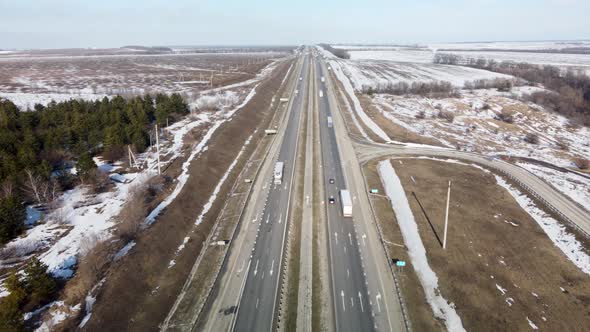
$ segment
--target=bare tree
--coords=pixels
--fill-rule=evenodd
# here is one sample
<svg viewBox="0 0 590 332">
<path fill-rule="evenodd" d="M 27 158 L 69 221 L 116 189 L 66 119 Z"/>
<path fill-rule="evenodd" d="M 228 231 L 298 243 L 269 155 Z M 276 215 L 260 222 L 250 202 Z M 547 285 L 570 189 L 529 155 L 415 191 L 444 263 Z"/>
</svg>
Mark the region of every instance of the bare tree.
<svg viewBox="0 0 590 332">
<path fill-rule="evenodd" d="M 31 199 L 39 204 L 43 204 L 44 202 L 45 191 L 47 190 L 46 185 L 43 180 L 39 175 L 35 175 L 31 170 L 27 169 L 25 170 L 26 180 L 24 186 L 24 190 L 29 197 Z"/>
</svg>

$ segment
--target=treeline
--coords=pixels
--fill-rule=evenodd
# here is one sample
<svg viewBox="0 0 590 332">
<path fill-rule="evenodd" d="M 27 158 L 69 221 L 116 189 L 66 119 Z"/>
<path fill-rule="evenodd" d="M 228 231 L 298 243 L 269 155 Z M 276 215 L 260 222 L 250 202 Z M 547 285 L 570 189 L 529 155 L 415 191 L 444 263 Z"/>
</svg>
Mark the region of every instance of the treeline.
<svg viewBox="0 0 590 332">
<path fill-rule="evenodd" d="M 331 46 L 327 44 L 319 44 L 321 47 L 333 54 L 337 57 L 344 59 L 350 59 L 350 55 L 347 50 L 338 48 L 334 48 Z"/>
<path fill-rule="evenodd" d="M 475 68 L 487 70 L 514 76 L 535 84 L 540 84 L 551 91 L 543 91 L 532 93 L 526 99 L 563 115 L 582 125 L 590 126 L 590 77 L 584 73 L 571 70 L 565 70 L 549 65 L 538 65 L 527 63 L 518 63 L 509 61 L 499 62 L 492 59 L 476 58 L 465 59 L 453 54 L 437 53 L 434 59 L 434 63 L 447 64 L 459 64 Z"/>
<path fill-rule="evenodd" d="M 189 113 L 188 106 L 180 95 L 176 94 L 169 95 L 159 94 L 153 98 L 149 95 L 127 99 L 120 96 L 93 101 L 73 100 L 58 103 L 52 102 L 45 106 L 39 104 L 35 105 L 34 110 L 21 111 L 9 100 L 0 98 L 0 246 L 19 234 L 22 229 L 23 202 L 47 204 L 57 197 L 59 192 L 72 186 L 78 181 L 91 181 L 99 177 L 92 156 L 99 154 L 111 161 L 119 160 L 125 155 L 128 144 L 138 153 L 144 152 L 150 143 L 150 132 L 155 122 L 164 127 L 167 123 L 172 123 L 181 116 Z M 66 170 L 75 165 L 78 170 L 75 178 Z"/>
<path fill-rule="evenodd" d="M 404 95 L 411 94 L 435 98 L 454 97 L 459 96 L 459 92 L 450 82 L 444 81 L 436 81 L 432 82 L 414 82 L 410 84 L 406 82 L 391 82 L 374 86 L 363 86 L 361 92 L 371 95 L 375 93 L 383 93 L 395 95 Z"/>
</svg>

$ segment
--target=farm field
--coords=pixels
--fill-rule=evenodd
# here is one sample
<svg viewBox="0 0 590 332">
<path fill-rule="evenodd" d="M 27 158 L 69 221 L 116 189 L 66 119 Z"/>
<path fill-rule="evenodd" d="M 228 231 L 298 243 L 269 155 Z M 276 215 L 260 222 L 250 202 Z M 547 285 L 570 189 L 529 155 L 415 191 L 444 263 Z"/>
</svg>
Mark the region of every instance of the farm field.
<svg viewBox="0 0 590 332">
<path fill-rule="evenodd" d="M 33 107 L 35 103 L 45 104 L 52 100 L 59 101 L 68 100 L 72 98 L 93 99 L 117 95 L 136 95 L 148 93 L 182 93 L 192 101 L 198 95 L 214 89 L 254 79 L 256 74 L 275 59 L 286 56 L 287 52 L 263 51 L 252 52 L 247 50 L 241 53 L 233 49 L 229 53 L 194 53 L 195 49 L 187 49 L 179 53 L 171 54 L 140 54 L 121 51 L 116 52 L 105 50 L 100 54 L 75 52 L 58 52 L 8 53 L 0 54 L 0 97 L 8 98 L 24 109 Z M 214 48 L 205 51 L 214 52 Z"/>
</svg>

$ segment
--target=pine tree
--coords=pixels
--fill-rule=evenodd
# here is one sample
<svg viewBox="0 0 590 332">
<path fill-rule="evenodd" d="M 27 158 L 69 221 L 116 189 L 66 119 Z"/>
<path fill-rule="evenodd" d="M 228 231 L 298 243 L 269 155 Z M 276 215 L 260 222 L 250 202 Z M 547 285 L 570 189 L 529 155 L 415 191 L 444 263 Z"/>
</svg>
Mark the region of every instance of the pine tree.
<svg viewBox="0 0 590 332">
<path fill-rule="evenodd" d="M 0 199 L 0 244 L 3 245 L 14 238 L 21 233 L 24 228 L 24 223 L 26 216 L 26 209 L 21 199 L 14 195 L 6 197 Z"/>
<path fill-rule="evenodd" d="M 92 157 L 89 153 L 86 152 L 81 155 L 78 160 L 76 164 L 77 173 L 80 177 L 84 179 L 87 178 L 91 171 L 92 170 L 97 168 L 97 166 Z"/>
<path fill-rule="evenodd" d="M 47 303 L 50 301 L 56 290 L 56 283 L 52 276 L 47 273 L 47 266 L 34 257 L 30 261 L 25 268 L 25 272 L 26 276 L 25 281 L 25 285 L 28 295 L 28 302 L 27 306 L 34 308 Z"/>
</svg>

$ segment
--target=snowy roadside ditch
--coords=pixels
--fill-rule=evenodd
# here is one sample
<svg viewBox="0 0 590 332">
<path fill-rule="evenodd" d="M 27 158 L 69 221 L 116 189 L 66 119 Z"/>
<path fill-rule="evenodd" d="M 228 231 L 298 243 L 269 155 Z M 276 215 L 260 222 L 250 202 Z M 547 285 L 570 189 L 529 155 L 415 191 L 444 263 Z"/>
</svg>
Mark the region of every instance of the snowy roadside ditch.
<svg viewBox="0 0 590 332">
<path fill-rule="evenodd" d="M 438 278 L 429 265 L 426 254 L 426 251 L 420 236 L 413 214 L 401 183 L 395 171 L 388 160 L 379 162 L 379 172 L 386 194 L 389 198 L 399 224 L 412 264 L 421 283 L 425 293 L 427 301 L 430 305 L 436 317 L 444 320 L 446 326 L 449 331 L 465 331 L 462 324 L 461 319 L 455 310 L 454 305 L 446 300 L 440 293 L 438 286 Z"/>
<path fill-rule="evenodd" d="M 195 221 L 195 225 L 199 225 L 203 220 L 205 216 L 209 211 L 213 205 L 222 187 L 225 183 L 227 179 L 242 155 L 246 148 L 250 143 L 251 139 L 253 135 L 248 137 L 240 151 L 228 168 L 222 177 L 219 181 L 210 197 L 207 202 L 203 207 L 203 209 Z M 177 257 L 182 251 L 184 249 L 190 238 L 188 235 L 179 246 L 175 252 L 174 257 Z M 172 259 L 169 263 L 168 268 L 172 268 L 176 263 L 175 259 Z"/>
<path fill-rule="evenodd" d="M 199 154 L 207 149 L 207 144 L 213 135 L 221 125 L 232 118 L 235 113 L 243 108 L 250 100 L 255 95 L 258 84 L 252 88 L 252 89 L 241 104 L 225 114 L 221 119 L 217 120 L 207 132 L 203 138 L 193 150 L 191 154 L 183 164 L 182 167 L 182 172 L 177 179 L 178 183 L 172 193 L 163 201 L 146 217 L 145 222 L 148 225 L 152 224 L 164 209 L 172 203 L 172 202 L 180 193 L 189 179 L 189 168 L 192 162 Z"/>
<path fill-rule="evenodd" d="M 351 83 L 345 74 L 344 74 L 340 65 L 337 61 L 333 60 L 329 61 L 333 71 L 338 79 L 342 84 L 344 88 L 351 99 L 353 103 L 353 108 L 356 114 L 367 127 L 376 135 L 386 142 L 390 142 L 391 140 L 389 136 L 364 112 L 360 103 L 355 93 Z M 370 139 L 364 134 L 365 138 Z M 361 130 L 362 134 L 365 132 Z"/>
</svg>

